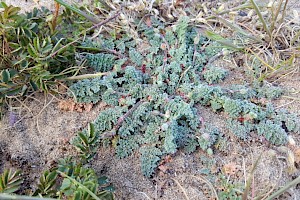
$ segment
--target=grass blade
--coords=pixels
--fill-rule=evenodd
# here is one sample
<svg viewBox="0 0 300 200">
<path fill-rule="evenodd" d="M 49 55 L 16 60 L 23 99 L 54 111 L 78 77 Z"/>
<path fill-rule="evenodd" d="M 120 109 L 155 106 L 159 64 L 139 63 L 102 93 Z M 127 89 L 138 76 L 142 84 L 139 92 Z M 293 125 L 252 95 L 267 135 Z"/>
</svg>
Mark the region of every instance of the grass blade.
<svg viewBox="0 0 300 200">
<path fill-rule="evenodd" d="M 273 71 L 277 70 L 274 68 L 262 59 L 258 56 L 260 55 L 257 55 L 254 51 L 249 48 L 247 48 L 247 51 L 250 51 L 260 62 L 268 68 L 272 70 Z"/>
<path fill-rule="evenodd" d="M 227 47 L 228 48 L 232 49 L 237 50 L 239 51 L 244 49 L 244 47 L 240 47 L 233 44 L 235 43 L 231 40 L 226 39 L 222 37 L 222 36 L 211 31 L 206 31 L 205 34 L 208 38 L 217 42 Z"/>
<path fill-rule="evenodd" d="M 242 200 L 247 200 L 248 198 L 248 196 L 252 182 L 252 181 L 254 174 L 255 171 L 257 167 L 259 162 L 261 159 L 262 155 L 261 154 L 255 162 L 251 170 L 250 175 L 246 183 L 245 190 L 243 193 L 242 198 Z"/>
<path fill-rule="evenodd" d="M 44 198 L 36 197 L 26 196 L 16 195 L 12 195 L 4 193 L 3 193 L 1 194 L 0 195 L 0 200 L 9 200 L 7 199 L 12 200 L 55 200 L 57 199 L 49 198 Z"/>
<path fill-rule="evenodd" d="M 274 30 L 275 24 L 277 20 L 278 16 L 282 6 L 283 0 L 280 0 L 280 2 L 277 8 L 274 18 L 272 20 L 270 30 L 272 32 Z"/>
<path fill-rule="evenodd" d="M 257 14 L 258 15 L 261 22 L 262 23 L 265 30 L 271 39 L 271 37 L 272 35 L 268 26 L 267 25 L 266 21 L 264 19 L 258 6 L 255 2 L 254 0 L 250 0 L 250 1 L 252 4 Z"/>
<path fill-rule="evenodd" d="M 300 176 L 298 177 L 292 181 L 290 182 L 280 189 L 267 198 L 266 200 L 271 200 L 277 197 L 283 193 L 290 188 L 300 183 Z"/>
<path fill-rule="evenodd" d="M 262 43 L 263 41 L 260 39 L 252 35 L 248 32 L 243 29 L 239 26 L 230 22 L 227 20 L 221 17 L 217 16 L 215 17 L 218 19 L 227 26 L 236 31 L 252 40 L 254 40 L 254 41 Z"/>
<path fill-rule="evenodd" d="M 95 200 L 101 200 L 100 198 L 85 186 L 78 182 L 78 181 L 62 172 L 58 171 L 61 175 L 67 178 L 71 181 L 79 186 L 85 191 L 91 195 Z"/>
<path fill-rule="evenodd" d="M 62 0 L 55 0 L 55 2 L 56 2 L 71 10 L 81 16 L 84 17 L 90 21 L 95 24 L 98 24 L 100 21 L 97 19 L 78 9 L 79 8 L 75 8 L 75 7 L 70 5 Z"/>
</svg>

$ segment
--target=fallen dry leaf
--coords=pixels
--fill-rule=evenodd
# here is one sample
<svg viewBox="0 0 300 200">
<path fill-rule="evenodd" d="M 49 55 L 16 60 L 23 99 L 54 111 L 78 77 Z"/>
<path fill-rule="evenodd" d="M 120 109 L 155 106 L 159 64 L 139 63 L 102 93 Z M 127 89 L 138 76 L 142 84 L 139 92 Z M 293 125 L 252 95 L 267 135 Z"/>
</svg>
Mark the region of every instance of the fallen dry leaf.
<svg viewBox="0 0 300 200">
<path fill-rule="evenodd" d="M 290 134 L 288 137 L 288 145 L 292 148 L 296 146 L 296 143 L 294 139 Z"/>
<path fill-rule="evenodd" d="M 58 92 L 64 94 L 67 92 L 67 87 L 61 84 L 58 86 Z"/>
<path fill-rule="evenodd" d="M 157 168 L 162 172 L 164 173 L 170 168 L 165 165 L 161 165 Z"/>
<path fill-rule="evenodd" d="M 148 27 L 152 27 L 152 22 L 150 17 L 148 17 L 145 19 L 145 23 Z"/>
<path fill-rule="evenodd" d="M 170 155 L 166 155 L 168 156 L 165 156 L 163 160 L 161 161 L 158 167 L 160 176 L 161 176 L 166 173 L 169 168 L 170 170 L 170 166 L 168 166 L 168 163 L 172 162 L 172 157 Z"/>
<path fill-rule="evenodd" d="M 291 174 L 295 173 L 297 170 L 295 164 L 295 156 L 293 152 L 289 150 L 287 153 L 287 161 L 288 173 Z"/>
<path fill-rule="evenodd" d="M 223 167 L 223 172 L 228 175 L 233 175 L 238 171 L 239 167 L 239 166 L 234 163 L 227 163 L 229 164 L 225 164 Z"/>
<path fill-rule="evenodd" d="M 172 157 L 169 155 L 168 155 L 164 157 L 164 163 L 167 163 L 172 162 Z"/>
<path fill-rule="evenodd" d="M 300 164 L 300 148 L 296 148 L 298 149 L 295 149 L 294 154 L 295 162 L 299 164 Z"/>
<path fill-rule="evenodd" d="M 58 107 L 60 110 L 67 111 L 74 111 L 74 108 L 76 103 L 74 101 L 70 100 L 63 100 L 58 103 Z"/>
<path fill-rule="evenodd" d="M 85 109 L 85 111 L 90 112 L 93 106 L 93 104 L 91 102 L 90 104 L 86 104 Z"/>
<path fill-rule="evenodd" d="M 90 112 L 93 106 L 93 104 L 91 103 L 77 103 L 70 99 L 66 100 L 63 100 L 58 103 L 58 108 L 63 111 L 69 111 L 84 112 L 82 111 Z"/>
</svg>

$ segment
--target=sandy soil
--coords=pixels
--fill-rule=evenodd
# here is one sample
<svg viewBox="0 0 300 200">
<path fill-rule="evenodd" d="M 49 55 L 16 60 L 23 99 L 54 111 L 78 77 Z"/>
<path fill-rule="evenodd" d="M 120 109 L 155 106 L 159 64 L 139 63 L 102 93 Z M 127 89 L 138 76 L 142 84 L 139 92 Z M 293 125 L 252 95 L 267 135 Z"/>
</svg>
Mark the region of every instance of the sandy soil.
<svg viewBox="0 0 300 200">
<path fill-rule="evenodd" d="M 173 199 L 175 200 L 184 199 L 184 195 L 178 184 L 182 186 L 191 199 L 207 199 L 211 191 L 207 184 L 200 180 L 204 177 L 210 178 L 201 173 L 204 168 L 213 169 L 217 175 L 225 164 L 233 163 L 237 166 L 238 172 L 229 179 L 233 181 L 239 180 L 243 182 L 245 175 L 249 173 L 253 164 L 260 154 L 264 154 L 255 173 L 256 192 L 261 191 L 270 186 L 276 183 L 283 185 L 291 178 L 285 171 L 286 160 L 277 158 L 283 155 L 274 153 L 275 147 L 270 148 L 256 142 L 250 145 L 242 142 L 233 137 L 226 141 L 219 149 L 213 157 L 209 157 L 206 153 L 199 151 L 191 155 L 187 155 L 182 152 L 179 152 L 172 156 L 172 161 L 167 164 L 168 169 L 166 173 L 161 172 L 152 179 L 145 178 L 141 173 L 139 159 L 136 155 L 121 160 L 114 157 L 114 153 L 113 149 L 100 149 L 96 158 L 90 165 L 95 169 L 98 174 L 104 175 L 108 176 L 116 188 L 116 199 L 147 199 L 145 194 L 152 199 Z M 69 139 L 79 130 L 86 126 L 86 124 L 94 119 L 102 106 L 96 106 L 90 113 L 61 112 L 57 107 L 56 100 L 51 101 L 51 97 L 46 98 L 41 95 L 37 94 L 36 100 L 28 100 L 27 107 L 31 110 L 30 114 L 25 108 L 20 108 L 19 118 L 23 118 L 13 128 L 9 127 L 7 118 L 1 123 L 0 140 L 0 145 L 2 153 L 0 172 L 5 168 L 22 169 L 26 178 L 25 183 L 28 184 L 36 181 L 42 171 L 50 167 L 56 159 L 72 154 L 76 154 L 73 148 L 69 143 Z M 203 108 L 199 108 L 205 120 L 214 124 L 223 130 L 225 134 L 229 134 L 224 127 L 224 123 L 221 115 L 214 115 L 209 109 Z M 291 191 L 291 200 L 293 195 L 300 197 L 299 191 Z M 215 161 L 210 163 L 210 158 Z"/>
<path fill-rule="evenodd" d="M 184 153 L 180 151 L 171 156 L 171 161 L 164 166 L 168 169 L 165 173 L 159 170 L 157 175 L 150 179 L 144 177 L 141 172 L 139 158 L 137 154 L 121 160 L 114 156 L 114 150 L 109 148 L 100 148 L 97 157 L 89 164 L 96 170 L 97 174 L 108 176 L 116 188 L 116 199 L 133 200 L 154 199 L 171 200 L 180 200 L 185 198 L 183 190 L 187 193 L 190 199 L 214 199 L 211 189 L 203 179 L 212 179 L 217 178 L 225 165 L 230 163 L 236 165 L 237 171 L 225 181 L 244 183 L 250 172 L 254 163 L 262 153 L 263 155 L 256 170 L 254 177 L 255 190 L 254 195 L 271 188 L 276 185 L 275 189 L 285 184 L 298 174 L 287 174 L 287 166 L 286 155 L 278 151 L 278 147 L 270 146 L 255 139 L 247 143 L 239 140 L 235 136 L 231 135 L 225 127 L 224 120 L 225 116 L 213 113 L 210 109 L 199 107 L 199 111 L 205 120 L 221 129 L 224 134 L 228 136 L 226 140 L 217 147 L 214 156 L 209 156 L 200 150 L 190 155 Z M 57 105 L 59 101 L 56 97 L 46 96 L 37 93 L 24 101 L 22 105 L 17 104 L 12 108 L 19 118 L 18 124 L 10 128 L 8 116 L 1 122 L 0 139 L 0 172 L 5 168 L 22 169 L 24 173 L 26 188 L 37 180 L 42 171 L 52 166 L 56 159 L 77 154 L 74 148 L 69 142 L 76 132 L 86 127 L 87 123 L 94 120 L 102 108 L 101 104 L 96 106 L 89 112 L 81 113 L 60 111 Z M 287 104 L 288 109 L 299 112 L 300 103 L 290 103 L 285 98 L 276 102 L 278 106 Z M 299 185 L 297 189 L 291 190 L 279 199 L 296 199 L 300 197 Z M 281 84 L 287 87 L 296 87 L 300 82 L 287 80 Z M 214 173 L 208 176 L 203 173 L 204 169 L 208 169 Z M 296 144 L 300 145 L 300 136 L 295 135 Z"/>
<path fill-rule="evenodd" d="M 215 199 L 214 194 L 207 182 L 217 178 L 225 165 L 230 163 L 236 165 L 237 171 L 234 175 L 226 177 L 225 183 L 237 182 L 245 183 L 255 161 L 262 155 L 254 175 L 252 196 L 274 190 L 290 181 L 299 174 L 299 168 L 296 174 L 288 174 L 287 167 L 286 155 L 280 152 L 277 147 L 255 140 L 246 143 L 239 140 L 228 132 L 224 123 L 225 116 L 221 114 L 215 114 L 205 107 L 199 107 L 199 111 L 204 119 L 221 129 L 224 134 L 228 136 L 226 140 L 216 148 L 215 154 L 211 157 L 199 150 L 191 155 L 187 155 L 180 151 L 171 156 L 171 160 L 165 166 L 169 169 L 164 172 L 160 171 L 151 179 L 145 178 L 141 173 L 138 155 L 134 155 L 124 159 L 117 159 L 114 155 L 114 150 L 109 148 L 100 148 L 96 158 L 90 164 L 99 174 L 108 176 L 116 189 L 116 199 L 125 200 L 142 200 L 146 199 L 179 200 L 185 199 L 184 192 L 188 195 L 189 199 Z M 58 109 L 58 102 L 63 98 L 50 96 L 46 97 L 42 94 L 36 93 L 27 98 L 20 103 L 13 103 L 9 109 L 17 115 L 18 121 L 12 128 L 9 124 L 9 111 L 0 123 L 0 173 L 5 168 L 23 169 L 26 186 L 36 181 L 42 171 L 52 166 L 57 159 L 76 153 L 75 149 L 69 142 L 76 132 L 86 127 L 87 123 L 95 119 L 102 108 L 101 104 L 97 105 L 89 112 L 78 113 L 74 112 L 65 112 Z M 294 91 L 299 91 L 299 71 L 292 76 L 277 82 L 289 92 Z M 286 97 L 275 102 L 276 106 L 285 107 L 291 111 L 300 114 L 300 103 Z M 242 73 L 243 69 L 232 69 L 227 61 L 221 61 L 217 63 L 231 70 L 227 83 L 238 82 L 243 79 Z M 52 7 L 51 1 L 41 0 L 39 5 L 31 1 L 6 0 L 5 2 L 20 6 L 29 10 L 34 6 L 46 5 Z M 278 199 L 300 199 L 300 184 L 295 188 L 290 190 Z M 293 136 L 297 144 L 300 145 L 300 134 Z M 204 169 L 209 169 L 213 174 L 208 176 L 203 173 Z M 297 97 L 293 94 L 286 95 Z"/>
<path fill-rule="evenodd" d="M 54 0 L 4 0 L 5 3 L 20 7 L 22 8 L 22 11 L 26 12 L 30 11 L 35 7 L 39 8 L 43 6 L 48 8 L 52 10 L 54 9 Z M 82 0 L 65 0 L 65 2 L 72 3 L 83 2 Z"/>
</svg>

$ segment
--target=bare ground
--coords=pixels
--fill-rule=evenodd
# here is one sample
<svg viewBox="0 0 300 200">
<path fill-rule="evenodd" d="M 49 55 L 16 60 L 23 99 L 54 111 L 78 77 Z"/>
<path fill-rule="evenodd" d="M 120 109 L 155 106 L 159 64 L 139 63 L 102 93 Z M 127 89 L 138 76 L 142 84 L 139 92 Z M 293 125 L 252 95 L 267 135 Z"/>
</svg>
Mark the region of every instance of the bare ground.
<svg viewBox="0 0 300 200">
<path fill-rule="evenodd" d="M 114 156 L 114 150 L 110 148 L 100 148 L 96 157 L 90 164 L 98 174 L 108 176 L 116 188 L 116 199 L 148 199 L 147 196 L 153 199 L 171 199 L 175 200 L 185 199 L 183 189 L 190 199 L 214 199 L 214 195 L 206 181 L 214 178 L 218 178 L 225 165 L 231 163 L 235 165 L 237 170 L 232 176 L 227 176 L 226 181 L 245 183 L 253 165 L 260 155 L 263 155 L 254 174 L 253 191 L 254 197 L 259 193 L 267 193 L 267 191 L 274 190 L 292 180 L 299 172 L 292 174 L 287 173 L 287 164 L 286 155 L 277 147 L 256 139 L 248 142 L 241 141 L 229 133 L 225 127 L 223 114 L 215 114 L 209 109 L 199 106 L 199 111 L 206 122 L 214 123 L 227 137 L 226 141 L 216 147 L 215 155 L 211 156 L 200 150 L 190 155 L 184 153 L 180 151 L 171 156 L 170 161 L 165 165 L 166 171 L 159 170 L 158 174 L 150 179 L 144 177 L 141 172 L 139 158 L 136 154 L 124 159 L 119 159 Z M 93 121 L 102 108 L 101 104 L 96 106 L 89 112 L 82 113 L 72 112 L 64 112 L 59 110 L 57 104 L 59 100 L 54 97 L 41 95 L 37 93 L 16 106 L 11 108 L 18 114 L 19 121 L 13 127 L 9 126 L 8 114 L 1 123 L 0 140 L 0 148 L 1 156 L 0 171 L 6 168 L 22 169 L 26 178 L 25 182 L 27 186 L 36 181 L 43 170 L 51 167 L 57 159 L 77 153 L 69 142 L 76 132 L 86 127 L 87 123 Z M 278 106 L 287 105 L 289 110 L 299 112 L 300 104 L 296 102 L 290 103 L 286 98 L 276 102 Z M 279 199 L 300 199 L 300 185 L 286 193 Z M 291 88 L 296 87 L 300 82 L 287 80 L 281 85 Z M 207 168 L 215 173 L 207 176 L 202 171 Z M 300 141 L 300 136 L 295 134 L 294 139 L 299 147 Z"/>
<path fill-rule="evenodd" d="M 23 12 L 28 12 L 32 10 L 32 9 L 36 7 L 36 8 L 40 8 L 43 6 L 48 8 L 52 10 L 54 9 L 54 0 L 4 0 L 5 3 L 9 5 L 17 6 L 21 8 Z M 74 3 L 83 2 L 85 1 L 75 0 L 65 0 L 65 2 L 70 3 Z"/>
</svg>

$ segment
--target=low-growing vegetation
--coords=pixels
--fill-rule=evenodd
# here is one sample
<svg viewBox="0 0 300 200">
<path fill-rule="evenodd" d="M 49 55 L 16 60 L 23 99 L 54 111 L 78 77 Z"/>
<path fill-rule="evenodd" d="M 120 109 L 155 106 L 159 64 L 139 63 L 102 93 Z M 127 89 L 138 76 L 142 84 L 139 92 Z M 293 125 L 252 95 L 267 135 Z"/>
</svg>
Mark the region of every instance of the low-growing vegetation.
<svg viewBox="0 0 300 200">
<path fill-rule="evenodd" d="M 72 6 L 60 0 L 56 0 L 56 9 L 54 13 L 46 9 L 34 9 L 31 13 L 19 14 L 20 8 L 1 3 L 0 27 L 1 47 L 0 103 L 3 111 L 12 101 L 19 100 L 35 91 L 56 95 L 61 94 L 59 88 L 62 84 L 68 91 L 63 95 L 76 103 L 105 105 L 96 118 L 84 129 L 77 132 L 70 142 L 77 151 L 77 155 L 59 159 L 54 167 L 43 172 L 35 189 L 25 193 L 26 189 L 21 189 L 22 181 L 21 171 L 5 170 L 0 177 L 0 198 L 13 198 L 26 199 L 26 196 L 14 196 L 13 194 L 29 195 L 34 198 L 85 199 L 114 199 L 113 187 L 105 176 L 98 176 L 89 163 L 93 162 L 100 148 L 112 147 L 117 157 L 121 159 L 135 155 L 140 159 L 140 165 L 143 175 L 148 178 L 153 178 L 160 167 L 170 155 L 174 155 L 179 151 L 190 154 L 198 150 L 202 151 L 204 155 L 213 156 L 229 138 L 228 132 L 242 142 L 247 142 L 256 137 L 262 138 L 270 144 L 276 146 L 290 144 L 292 135 L 300 136 L 300 118 L 295 113 L 276 107 L 273 102 L 285 94 L 285 89 L 266 80 L 278 76 L 285 64 L 289 64 L 297 58 L 295 53 L 288 58 L 278 55 L 272 65 L 269 59 L 263 60 L 255 47 L 269 42 L 271 46 L 266 53 L 271 52 L 280 41 L 275 35 L 278 20 L 284 20 L 284 14 L 278 19 L 278 12 L 285 12 L 286 6 L 282 1 L 272 7 L 275 14 L 268 24 L 260 13 L 261 7 L 252 0 L 238 9 L 251 9 L 256 11 L 266 38 L 251 34 L 242 28 L 227 21 L 221 15 L 228 13 L 220 8 L 213 14 L 208 13 L 204 2 L 201 8 L 206 12 L 207 16 L 200 12 L 196 18 L 191 14 L 195 8 L 187 3 L 188 11 L 178 15 L 180 8 L 171 13 L 171 9 L 161 15 L 157 13 L 163 4 L 153 1 L 148 14 L 141 16 L 136 13 L 144 14 L 146 5 L 141 3 L 118 6 L 100 1 L 95 2 L 93 13 L 90 8 Z M 215 175 L 208 169 L 202 169 L 201 173 L 213 177 L 211 181 L 217 189 L 217 199 L 248 199 L 253 174 L 259 160 L 254 165 L 246 184 L 232 183 L 224 176 L 225 172 Z M 237 53 L 252 55 L 249 59 L 254 65 L 244 73 L 249 77 L 239 84 L 225 83 L 232 72 L 230 67 L 218 66 L 214 61 L 219 58 Z M 228 131 L 224 132 L 214 125 L 203 120 L 202 113 L 203 108 L 221 116 Z M 215 31 L 209 30 L 211 20 L 220 22 L 235 31 L 234 38 L 229 40 Z M 265 199 L 273 198 L 300 182 L 299 177 L 290 183 Z M 123 27 L 113 24 L 105 31 L 94 31 L 100 27 L 116 19 Z M 104 10 L 112 14 L 102 21 L 97 16 Z M 200 160 L 209 166 L 215 162 L 203 156 Z M 206 24 L 207 31 L 202 31 L 198 26 L 199 21 Z M 290 45 L 298 45 L 298 40 L 293 36 Z M 62 13 L 58 13 L 61 4 L 65 7 Z M 284 53 L 289 51 L 285 45 Z M 241 38 L 241 44 L 235 41 Z M 255 198 L 251 199 L 263 199 L 259 196 Z M 144 5 L 143 9 L 137 7 Z"/>
<path fill-rule="evenodd" d="M 288 132 L 299 132 L 299 118 L 284 111 L 275 111 L 271 104 L 255 104 L 254 100 L 278 98 L 282 93 L 282 89 L 274 86 L 267 86 L 262 83 L 253 83 L 253 86 L 235 85 L 224 87 L 209 84 L 220 82 L 226 77 L 226 70 L 212 66 L 206 66 L 208 59 L 213 56 L 221 50 L 215 43 L 208 44 L 202 52 L 196 51 L 209 41 L 189 25 L 188 17 L 182 17 L 173 27 L 165 27 L 163 23 L 151 18 L 151 28 L 145 24 L 140 25 L 140 34 L 146 38 L 142 41 L 146 47 L 139 52 L 134 40 L 127 42 L 127 35 L 122 47 L 118 45 L 122 37 L 115 42 L 110 38 L 97 40 L 90 46 L 105 46 L 111 52 L 116 49 L 123 54 L 122 58 L 106 53 L 94 54 L 82 53 L 83 57 L 92 68 L 103 73 L 101 77 L 79 81 L 70 86 L 70 96 L 74 95 L 77 101 L 87 103 L 105 102 L 109 107 L 102 112 L 94 122 L 95 130 L 99 134 L 98 140 L 107 143 L 107 140 L 112 139 L 118 157 L 122 158 L 129 156 L 138 149 L 141 154 L 142 172 L 147 176 L 151 176 L 154 172 L 161 157 L 175 153 L 178 149 L 183 148 L 190 153 L 196 150 L 198 146 L 204 150 L 208 150 L 216 141 L 222 139 L 222 133 L 208 124 L 203 124 L 198 117 L 202 110 L 197 110 L 197 105 L 208 106 L 215 112 L 225 112 L 228 116 L 228 127 L 236 135 L 242 139 L 247 140 L 250 132 L 255 132 L 274 144 L 279 145 L 287 143 Z M 87 138 L 91 137 L 91 143 L 95 143 L 95 136 L 86 133 Z M 106 71 L 108 66 L 114 66 L 112 70 Z M 77 141 L 85 142 L 75 138 L 74 143 L 79 145 Z M 88 156 L 91 148 L 85 148 Z M 128 49 L 128 56 L 126 57 L 126 49 Z M 159 33 L 164 29 L 166 33 Z M 82 138 L 81 134 L 77 136 Z"/>
</svg>

